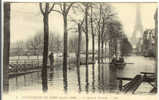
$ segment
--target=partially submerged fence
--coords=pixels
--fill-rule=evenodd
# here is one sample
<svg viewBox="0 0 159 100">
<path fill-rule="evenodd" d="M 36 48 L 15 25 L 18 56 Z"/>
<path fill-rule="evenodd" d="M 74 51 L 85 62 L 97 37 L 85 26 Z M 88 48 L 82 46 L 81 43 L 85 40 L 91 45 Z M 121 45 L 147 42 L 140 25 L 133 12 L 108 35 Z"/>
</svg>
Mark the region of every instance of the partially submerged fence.
<svg viewBox="0 0 159 100">
<path fill-rule="evenodd" d="M 11 59 L 9 62 L 9 73 L 12 72 L 17 72 L 28 71 L 29 70 L 41 68 L 43 63 L 42 64 L 42 59 Z M 56 57 L 54 61 L 54 65 L 57 66 L 59 66 L 63 64 L 63 57 Z M 68 62 L 69 66 L 71 64 L 76 64 L 76 58 L 74 57 L 68 57 Z M 48 60 L 47 67 L 51 66 L 50 65 L 49 58 Z"/>
<path fill-rule="evenodd" d="M 28 70 L 40 68 L 42 65 L 42 61 L 37 59 L 17 59 L 13 60 L 14 59 L 10 60 L 9 65 L 9 72 L 13 72 L 26 71 Z"/>
</svg>

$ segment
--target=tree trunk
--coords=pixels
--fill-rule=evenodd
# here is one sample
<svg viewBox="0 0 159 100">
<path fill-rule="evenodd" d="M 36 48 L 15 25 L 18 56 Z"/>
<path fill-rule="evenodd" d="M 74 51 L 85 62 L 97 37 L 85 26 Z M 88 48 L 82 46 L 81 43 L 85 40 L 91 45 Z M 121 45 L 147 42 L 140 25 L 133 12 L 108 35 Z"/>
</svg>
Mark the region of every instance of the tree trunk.
<svg viewBox="0 0 159 100">
<path fill-rule="evenodd" d="M 91 27 L 92 39 L 92 60 L 94 63 L 94 39 L 95 35 L 94 37 L 93 25 L 92 12 L 92 6 L 91 9 Z"/>
<path fill-rule="evenodd" d="M 79 91 L 81 91 L 80 77 L 80 55 L 81 41 L 81 26 L 82 25 L 78 24 L 78 30 L 79 34 L 78 39 L 78 45 L 77 58 L 77 75 L 79 88 Z"/>
<path fill-rule="evenodd" d="M 102 5 L 100 3 L 100 20 L 98 22 L 98 28 L 99 26 L 98 35 L 98 65 L 100 62 L 100 47 L 101 35 L 101 31 L 100 27 L 101 29 L 100 23 L 102 11 L 101 12 L 102 8 Z"/>
<path fill-rule="evenodd" d="M 44 28 L 44 47 L 43 56 L 43 60 L 42 75 L 42 86 L 43 92 L 46 92 L 48 90 L 47 79 L 47 64 L 48 50 L 48 40 L 49 34 L 48 30 L 49 32 L 48 19 L 48 14 L 46 14 L 43 16 Z"/>
<path fill-rule="evenodd" d="M 86 34 L 85 32 L 86 38 L 86 84 L 88 81 L 88 42 L 89 44 L 88 35 L 88 7 L 86 7 L 85 10 L 85 24 Z"/>
<path fill-rule="evenodd" d="M 98 40 L 98 63 L 100 63 L 100 43 L 101 39 L 100 32 L 100 27 L 99 25 L 99 29 Z"/>
<path fill-rule="evenodd" d="M 95 37 L 93 33 L 92 38 L 92 61 L 95 62 Z"/>
<path fill-rule="evenodd" d="M 106 47 L 107 43 L 106 41 L 105 44 L 105 61 L 107 61 L 107 53 L 106 55 L 107 51 L 106 53 L 107 49 Z"/>
<path fill-rule="evenodd" d="M 66 92 L 67 90 L 67 40 L 68 42 L 67 38 L 68 40 L 67 26 L 67 15 L 63 15 L 64 25 L 64 45 L 63 58 L 63 74 L 64 88 Z"/>
<path fill-rule="evenodd" d="M 103 61 L 101 61 L 103 64 L 104 52 L 104 43 L 103 39 L 101 43 L 102 55 L 102 59 L 101 60 Z"/>
<path fill-rule="evenodd" d="M 102 31 L 101 34 L 101 43 L 102 55 L 102 60 L 101 58 L 102 61 L 101 62 L 103 63 L 103 57 L 104 53 L 103 55 L 104 51 L 102 50 L 104 50 L 103 46 L 104 48 L 104 34 L 105 22 L 104 18 L 102 18 L 103 20 L 102 30 L 100 31 Z"/>
<path fill-rule="evenodd" d="M 6 93 L 9 91 L 9 81 L 8 77 L 9 63 L 9 58 L 10 44 L 10 3 L 4 3 L 4 40 L 3 55 L 3 92 Z"/>
<path fill-rule="evenodd" d="M 109 42 L 109 64 L 111 61 L 110 62 L 111 59 L 111 51 L 112 53 L 111 48 L 111 39 Z"/>
<path fill-rule="evenodd" d="M 94 93 L 95 91 L 95 75 L 94 64 L 92 64 L 92 87 Z"/>
<path fill-rule="evenodd" d="M 113 42 L 112 38 L 109 42 L 109 61 L 110 63 L 114 54 L 114 49 Z"/>
</svg>

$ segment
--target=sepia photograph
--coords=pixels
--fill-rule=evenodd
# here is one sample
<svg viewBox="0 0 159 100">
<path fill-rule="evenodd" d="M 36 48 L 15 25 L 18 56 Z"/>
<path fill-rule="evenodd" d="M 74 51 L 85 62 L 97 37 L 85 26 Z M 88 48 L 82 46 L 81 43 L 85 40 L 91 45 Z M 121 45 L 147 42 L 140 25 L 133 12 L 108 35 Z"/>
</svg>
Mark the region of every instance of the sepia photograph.
<svg viewBox="0 0 159 100">
<path fill-rule="evenodd" d="M 66 99 L 71 100 L 75 99 L 88 100 L 117 100 L 120 98 L 114 98 L 109 95 L 128 96 L 144 96 L 146 100 L 150 100 L 145 96 L 151 96 L 157 100 L 156 96 L 157 94 L 157 81 L 158 69 L 157 65 L 158 43 L 158 3 L 130 2 L 132 3 L 120 2 L 117 3 L 113 2 L 3 2 L 3 14 L 2 27 L 3 31 L 2 36 L 2 56 L 3 61 L 2 70 L 2 84 L 3 96 L 2 100 L 45 100 L 61 100 Z"/>
</svg>

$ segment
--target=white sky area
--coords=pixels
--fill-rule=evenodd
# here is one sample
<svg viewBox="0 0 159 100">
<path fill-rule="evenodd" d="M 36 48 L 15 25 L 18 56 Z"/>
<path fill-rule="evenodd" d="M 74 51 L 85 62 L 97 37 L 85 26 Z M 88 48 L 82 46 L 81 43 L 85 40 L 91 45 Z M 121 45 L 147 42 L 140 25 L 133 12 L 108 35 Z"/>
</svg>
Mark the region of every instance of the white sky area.
<svg viewBox="0 0 159 100">
<path fill-rule="evenodd" d="M 19 40 L 21 40 L 25 41 L 30 38 L 32 37 L 39 32 L 43 32 L 43 18 L 41 12 L 40 14 L 39 4 L 37 3 L 12 3 L 11 6 L 11 42 L 15 42 Z M 131 37 L 136 21 L 136 3 L 110 3 L 118 14 L 120 20 L 123 25 L 125 33 L 128 37 Z M 156 10 L 157 6 L 157 3 L 143 3 L 139 6 L 141 6 L 141 17 L 144 30 L 148 28 L 154 28 L 154 14 Z M 63 20 L 62 16 L 58 13 L 54 12 L 51 12 L 49 16 L 49 30 L 53 32 L 55 32 L 61 35 L 62 37 L 63 33 Z M 70 36 L 73 34 L 69 34 Z"/>
</svg>

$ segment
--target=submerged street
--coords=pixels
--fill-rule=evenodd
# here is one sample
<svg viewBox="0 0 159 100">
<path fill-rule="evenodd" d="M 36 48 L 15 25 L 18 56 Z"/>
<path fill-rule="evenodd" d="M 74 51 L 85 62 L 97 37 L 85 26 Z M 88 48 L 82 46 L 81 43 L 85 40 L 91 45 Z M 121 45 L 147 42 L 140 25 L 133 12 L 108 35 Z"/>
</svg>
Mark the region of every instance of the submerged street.
<svg viewBox="0 0 159 100">
<path fill-rule="evenodd" d="M 119 69 L 114 67 L 109 66 L 109 64 L 97 64 L 97 60 L 95 65 L 94 63 L 94 72 L 92 69 L 92 64 L 88 65 L 89 70 L 88 81 L 88 85 L 86 81 L 85 65 L 81 65 L 80 68 L 80 86 L 77 79 L 77 77 L 76 66 L 71 67 L 68 71 L 68 75 L 67 80 L 68 84 L 67 91 L 70 92 L 76 92 L 76 93 L 80 92 L 84 92 L 93 93 L 91 92 L 100 93 L 118 93 L 119 91 L 119 82 L 116 77 L 126 77 L 131 78 L 136 77 L 134 76 L 141 73 L 139 72 L 155 72 L 155 60 L 154 58 L 139 56 L 128 56 L 130 57 L 125 57 L 125 62 L 131 64 L 127 64 L 123 69 Z M 41 77 L 41 71 L 33 73 L 32 73 L 19 76 L 12 78 L 9 79 L 9 87 L 10 93 L 18 91 L 22 91 L 22 92 L 35 90 L 40 91 L 42 87 L 41 82 L 42 84 Z M 48 92 L 55 91 L 53 92 L 60 91 L 58 92 L 63 92 L 64 88 L 62 66 L 55 66 L 54 71 L 50 71 L 50 69 L 48 69 Z M 152 88 L 152 86 L 148 84 L 143 82 L 140 87 L 139 87 L 135 93 L 148 93 Z M 129 81 L 123 81 L 124 84 L 128 82 Z M 108 59 L 104 61 L 107 61 L 108 63 Z M 100 69 L 97 68 L 99 67 Z"/>
<path fill-rule="evenodd" d="M 31 99 L 24 96 L 28 94 L 33 96 L 36 98 L 37 95 L 46 96 L 50 93 L 56 96 L 63 94 L 69 94 L 71 93 L 79 95 L 84 94 L 114 94 L 128 94 L 128 93 L 137 95 L 144 94 L 153 95 L 157 93 L 157 54 L 158 14 L 157 3 L 113 3 L 103 2 L 99 3 L 87 2 L 49 2 L 23 3 L 16 3 L 4 2 L 4 17 L 3 50 L 3 66 L 2 64 L 3 93 L 12 99 L 12 93 L 18 100 L 27 99 Z M 69 98 L 62 97 L 58 99 L 60 100 Z"/>
</svg>

